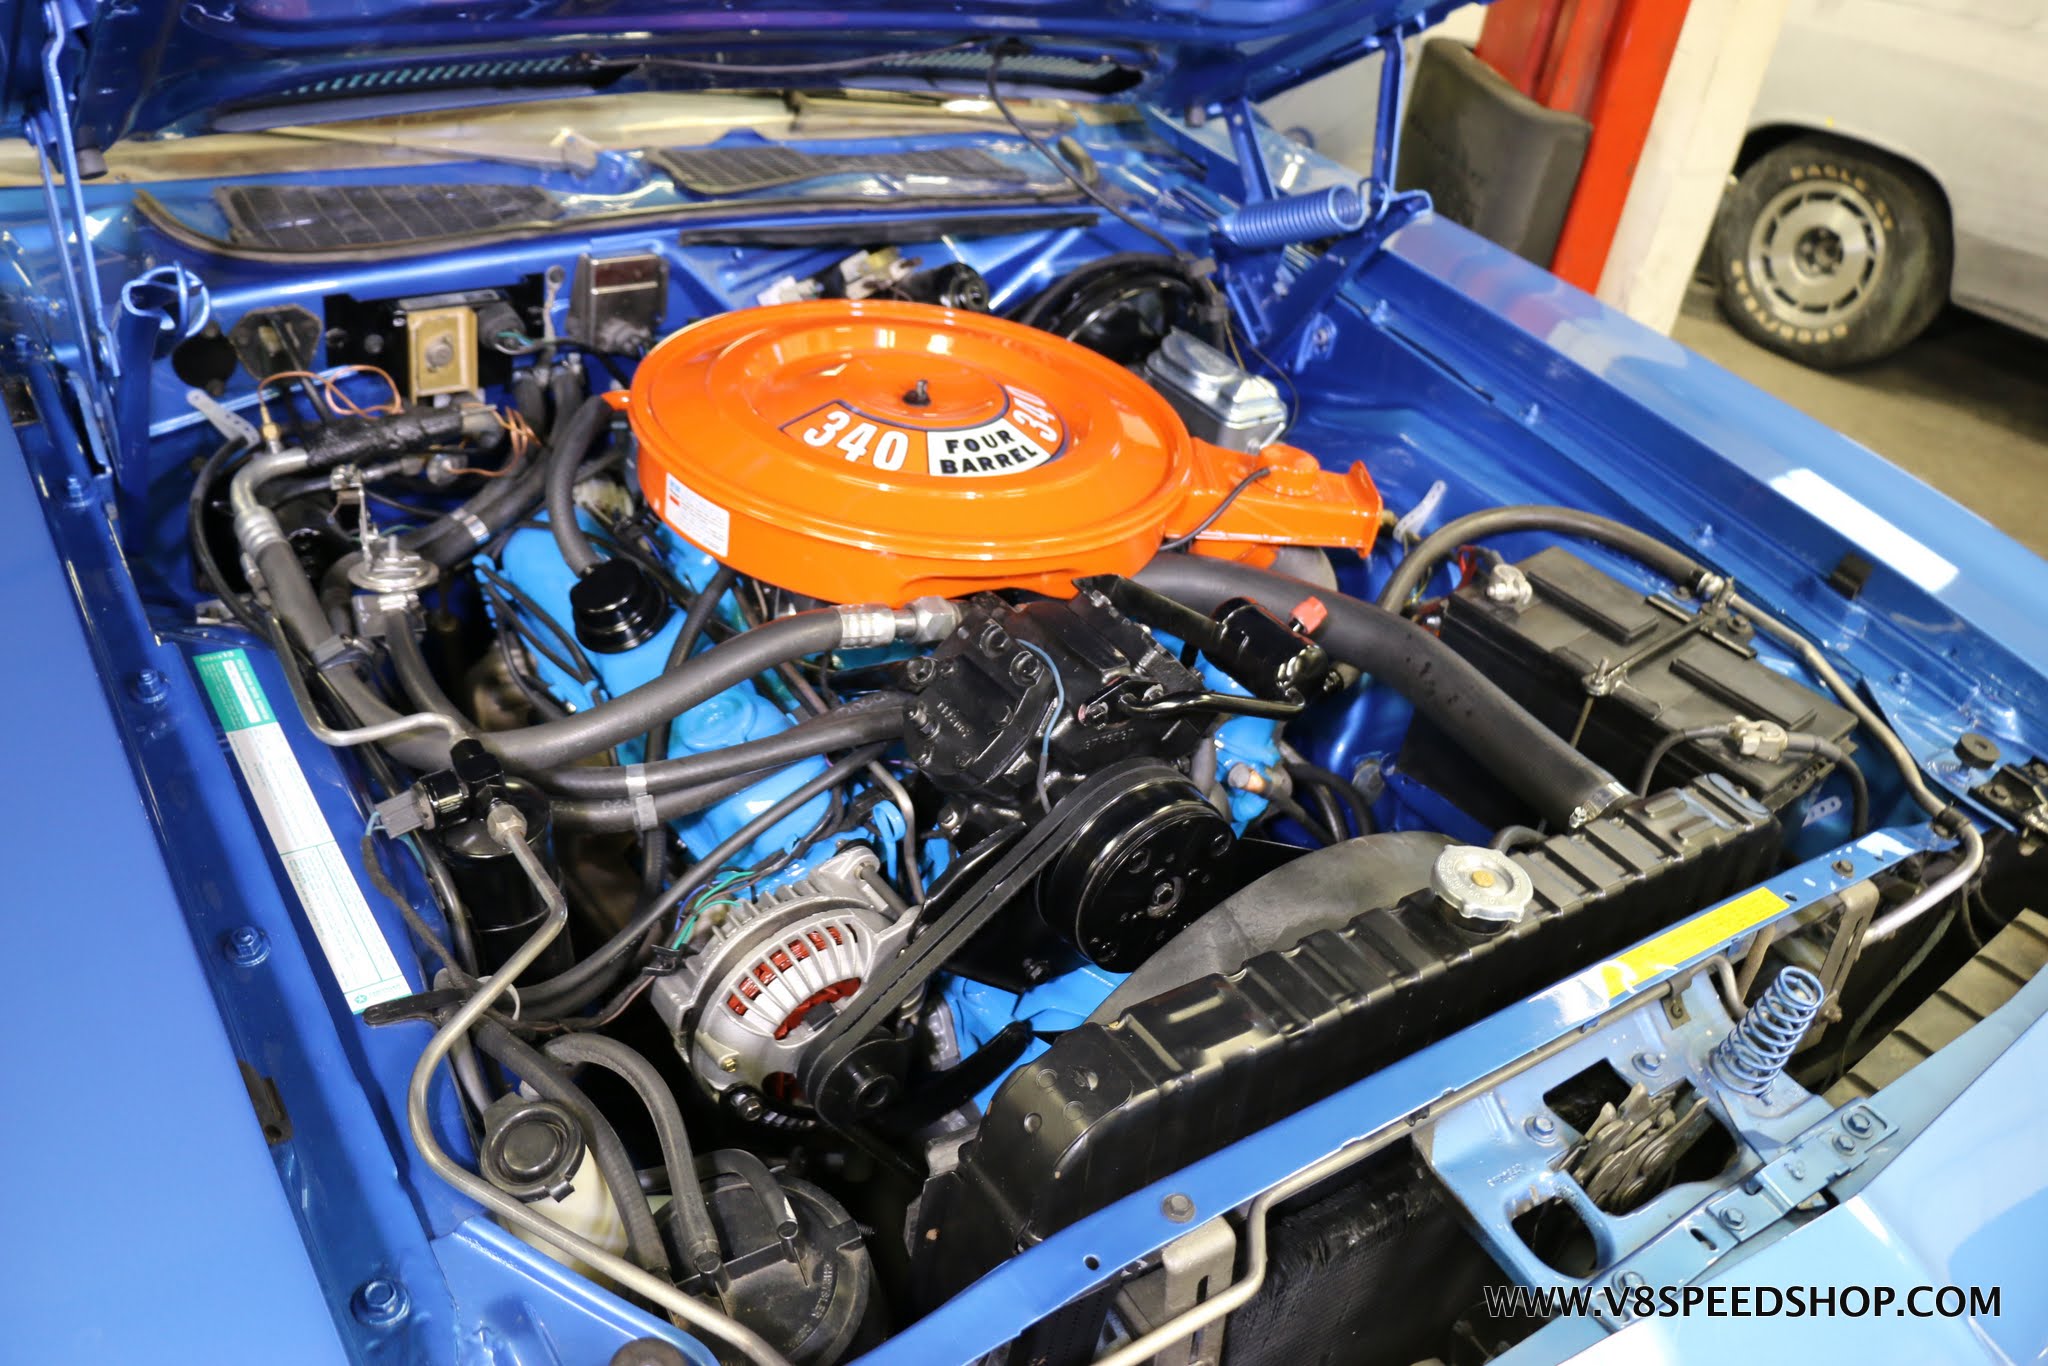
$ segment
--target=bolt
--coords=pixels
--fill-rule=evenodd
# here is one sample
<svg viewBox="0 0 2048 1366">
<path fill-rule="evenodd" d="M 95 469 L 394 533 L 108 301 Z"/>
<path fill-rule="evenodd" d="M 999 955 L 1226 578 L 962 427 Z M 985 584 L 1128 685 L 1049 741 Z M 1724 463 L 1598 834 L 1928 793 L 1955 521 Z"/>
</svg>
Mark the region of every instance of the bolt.
<svg viewBox="0 0 2048 1366">
<path fill-rule="evenodd" d="M 1731 1207 L 1720 1211 L 1719 1216 L 1720 1222 L 1731 1231 L 1739 1231 L 1745 1227 L 1747 1222 L 1746 1216 L 1740 1209 Z"/>
<path fill-rule="evenodd" d="M 1841 876 L 1851 876 L 1855 870 L 1855 864 L 1849 859 L 1838 859 L 1831 865 L 1832 871 Z"/>
<path fill-rule="evenodd" d="M 409 1308 L 409 1295 L 401 1283 L 390 1278 L 378 1277 L 367 1281 L 357 1289 L 351 1299 L 351 1311 L 358 1320 L 366 1325 L 381 1326 L 392 1324 L 405 1316 Z"/>
<path fill-rule="evenodd" d="M 1636 1054 L 1632 1060 L 1635 1068 L 1645 1076 L 1654 1076 L 1661 1072 L 1665 1060 L 1661 1054 L 1646 1050 Z"/>
<path fill-rule="evenodd" d="M 1640 1289 L 1648 1284 L 1645 1278 L 1640 1272 L 1629 1270 L 1621 1273 L 1617 1278 L 1615 1284 L 1624 1291 L 1631 1291 Z"/>
<path fill-rule="evenodd" d="M 164 674 L 153 668 L 146 668 L 136 675 L 131 685 L 131 691 L 136 700 L 148 706 L 160 705 L 167 697 L 168 685 Z"/>
<path fill-rule="evenodd" d="M 1323 324 L 1316 327 L 1312 334 L 1312 344 L 1319 351 L 1327 350 L 1334 343 L 1334 328 L 1327 324 Z"/>
<path fill-rule="evenodd" d="M 1876 1126 L 1874 1118 L 1869 1111 L 1860 1108 L 1849 1113 L 1845 1118 L 1843 1123 L 1848 1132 L 1858 1137 L 1867 1137 L 1873 1132 Z"/>
<path fill-rule="evenodd" d="M 1891 680 L 1894 686 L 1902 690 L 1910 688 L 1912 681 L 1912 676 L 1909 672 L 1901 670 L 1895 673 Z"/>
<path fill-rule="evenodd" d="M 739 1059 L 733 1055 L 728 1055 L 719 1059 L 718 1065 L 723 1072 L 730 1073 L 736 1073 L 739 1067 Z"/>
<path fill-rule="evenodd" d="M 233 930 L 224 938 L 223 951 L 232 963 L 245 967 L 253 967 L 264 961 L 267 957 L 269 946 L 267 936 L 262 930 L 248 925 Z"/>
<path fill-rule="evenodd" d="M 87 505 L 90 500 L 90 491 L 85 481 L 75 475 L 65 477 L 64 492 L 66 504 L 73 508 L 81 508 Z"/>
<path fill-rule="evenodd" d="M 1550 1143 L 1556 1140 L 1558 1133 L 1558 1124 L 1549 1114 L 1536 1114 L 1525 1120 L 1524 1129 L 1528 1136 L 1541 1143 Z"/>
<path fill-rule="evenodd" d="M 1176 1223 L 1188 1223 L 1195 1215 L 1195 1203 L 1183 1193 L 1171 1193 L 1164 1198 L 1161 1205 L 1162 1213 L 1170 1220 Z"/>
<path fill-rule="evenodd" d="M 1839 1133 L 1833 1136 L 1831 1143 L 1837 1152 L 1846 1155 L 1854 1153 L 1857 1146 L 1854 1139 L 1847 1134 Z"/>
<path fill-rule="evenodd" d="M 1787 1161 L 1786 1174 L 1792 1181 L 1803 1181 L 1806 1176 L 1806 1167 L 1803 1161 L 1795 1160 Z"/>
<path fill-rule="evenodd" d="M 758 1120 L 765 1112 L 765 1103 L 759 1092 L 747 1087 L 740 1087 L 728 1092 L 726 1098 L 729 1106 L 737 1117 L 748 1122 Z"/>
<path fill-rule="evenodd" d="M 935 675 L 937 665 L 928 657 L 916 657 L 906 663 L 905 675 L 908 682 L 916 686 L 927 685 Z"/>
</svg>

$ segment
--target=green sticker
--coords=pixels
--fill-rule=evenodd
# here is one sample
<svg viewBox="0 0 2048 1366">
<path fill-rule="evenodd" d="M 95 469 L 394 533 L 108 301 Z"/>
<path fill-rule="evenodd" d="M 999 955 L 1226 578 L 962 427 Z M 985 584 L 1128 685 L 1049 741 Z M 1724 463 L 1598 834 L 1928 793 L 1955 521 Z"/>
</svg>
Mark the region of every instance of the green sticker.
<svg viewBox="0 0 2048 1366">
<path fill-rule="evenodd" d="M 231 732 L 275 721 L 264 691 L 244 651 L 238 648 L 194 657 L 194 662 L 205 690 L 225 730 Z"/>
</svg>

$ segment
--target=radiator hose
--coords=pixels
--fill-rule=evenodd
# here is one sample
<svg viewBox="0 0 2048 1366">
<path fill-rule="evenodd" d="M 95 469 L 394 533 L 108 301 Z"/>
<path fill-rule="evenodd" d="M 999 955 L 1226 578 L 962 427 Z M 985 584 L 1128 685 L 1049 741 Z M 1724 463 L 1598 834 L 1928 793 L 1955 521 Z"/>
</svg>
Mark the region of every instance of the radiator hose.
<svg viewBox="0 0 2048 1366">
<path fill-rule="evenodd" d="M 1628 798 L 1628 790 L 1523 708 L 1490 679 L 1430 633 L 1381 607 L 1291 578 L 1205 557 L 1166 553 L 1156 558 L 1137 575 L 1137 582 L 1208 615 L 1230 598 L 1249 597 L 1285 618 L 1310 597 L 1321 601 L 1328 615 L 1315 637 L 1336 660 L 1352 665 L 1403 695 L 1481 766 L 1558 828 L 1576 828 Z"/>
</svg>

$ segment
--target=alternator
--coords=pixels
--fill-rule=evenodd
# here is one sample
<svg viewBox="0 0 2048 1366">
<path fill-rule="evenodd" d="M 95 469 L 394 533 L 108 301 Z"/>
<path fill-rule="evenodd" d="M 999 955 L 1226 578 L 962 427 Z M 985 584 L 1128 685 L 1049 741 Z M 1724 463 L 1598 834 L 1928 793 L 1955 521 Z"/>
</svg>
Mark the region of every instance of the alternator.
<svg viewBox="0 0 2048 1366">
<path fill-rule="evenodd" d="M 677 1046 L 706 1085 L 719 1093 L 742 1087 L 782 1097 L 799 1072 L 803 1051 L 834 1012 L 826 1007 L 854 996 L 909 935 L 914 917 L 900 911 L 869 873 L 879 865 L 874 852 L 853 846 L 829 858 L 810 875 L 734 909 L 678 972 L 658 979 L 649 995 L 656 1010 L 675 1033 Z"/>
</svg>

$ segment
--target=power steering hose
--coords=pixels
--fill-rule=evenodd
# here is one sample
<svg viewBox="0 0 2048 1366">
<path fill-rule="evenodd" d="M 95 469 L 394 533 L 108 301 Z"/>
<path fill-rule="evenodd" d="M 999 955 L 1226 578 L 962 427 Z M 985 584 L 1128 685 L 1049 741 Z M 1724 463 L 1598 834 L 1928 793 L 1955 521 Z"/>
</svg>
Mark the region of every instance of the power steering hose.
<svg viewBox="0 0 2048 1366">
<path fill-rule="evenodd" d="M 406 1117 L 414 1145 L 427 1166 L 451 1186 L 492 1211 L 501 1222 L 557 1247 L 674 1316 L 678 1322 L 728 1344 L 759 1366 L 790 1366 L 765 1339 L 727 1315 L 704 1304 L 646 1270 L 550 1220 L 461 1165 L 444 1150 L 433 1133 L 428 1102 L 432 1077 L 457 1043 L 485 1015 L 519 975 L 530 968 L 567 924 L 568 906 L 565 898 L 527 843 L 524 820 L 510 803 L 500 802 L 486 814 L 486 827 L 498 845 L 513 856 L 546 903 L 546 912 L 532 936 L 434 1033 L 413 1070 L 407 1092 Z"/>
<path fill-rule="evenodd" d="M 1575 829 L 1629 798 L 1627 789 L 1516 703 L 1493 681 L 1427 631 L 1380 607 L 1298 580 L 1210 558 L 1170 553 L 1158 556 L 1137 575 L 1137 582 L 1207 615 L 1235 596 L 1254 599 L 1285 618 L 1310 597 L 1319 600 L 1329 612 L 1317 639 L 1332 656 L 1388 684 L 1438 724 L 1457 745 L 1558 828 Z"/>
</svg>

